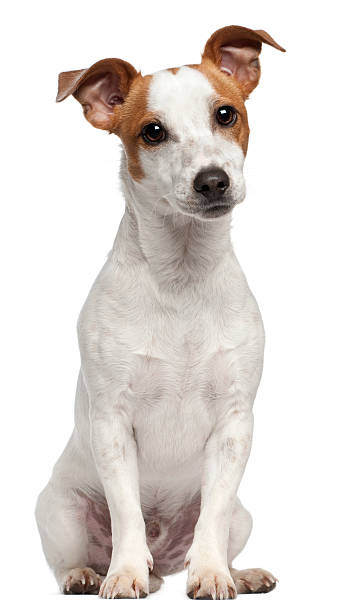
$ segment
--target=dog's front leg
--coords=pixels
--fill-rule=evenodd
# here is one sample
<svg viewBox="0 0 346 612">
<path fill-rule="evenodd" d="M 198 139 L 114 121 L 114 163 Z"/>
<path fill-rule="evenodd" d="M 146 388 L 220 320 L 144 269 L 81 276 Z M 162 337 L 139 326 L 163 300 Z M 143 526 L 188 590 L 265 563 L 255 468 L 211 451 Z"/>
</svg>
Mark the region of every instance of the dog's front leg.
<svg viewBox="0 0 346 612">
<path fill-rule="evenodd" d="M 129 417 L 119 401 L 109 397 L 98 398 L 92 403 L 90 414 L 92 449 L 98 473 L 102 483 L 110 512 L 112 531 L 112 556 L 109 570 L 100 590 L 100 596 L 107 598 L 131 598 L 144 596 L 149 592 L 148 583 L 148 567 L 152 567 L 152 558 L 146 542 L 145 525 L 140 504 L 137 459 L 137 447 Z"/>
<path fill-rule="evenodd" d="M 245 405 L 227 409 L 217 423 L 215 428 L 206 445 L 201 490 L 201 509 L 199 519 L 196 525 L 193 543 L 186 557 L 186 563 L 189 568 L 187 591 L 190 597 L 221 599 L 234 598 L 236 594 L 236 589 L 228 568 L 227 559 L 227 552 L 230 522 L 238 487 L 242 477 L 250 451 L 252 437 L 253 423 L 252 409 Z"/>
</svg>

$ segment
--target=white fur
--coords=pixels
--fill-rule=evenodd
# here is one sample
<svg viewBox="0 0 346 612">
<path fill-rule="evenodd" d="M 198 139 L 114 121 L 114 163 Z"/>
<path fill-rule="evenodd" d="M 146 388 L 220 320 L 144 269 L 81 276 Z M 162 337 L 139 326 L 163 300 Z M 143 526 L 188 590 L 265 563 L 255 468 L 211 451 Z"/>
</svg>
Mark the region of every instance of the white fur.
<svg viewBox="0 0 346 612">
<path fill-rule="evenodd" d="M 166 71 L 155 74 L 151 86 L 148 107 L 157 112 L 172 138 L 154 151 L 143 151 L 141 157 L 145 178 L 139 184 L 129 176 L 125 156 L 122 162 L 121 173 L 126 209 L 111 253 L 89 294 L 78 321 L 81 368 L 76 397 L 75 428 L 69 443 L 54 469 L 52 479 L 40 496 L 37 517 L 46 556 L 62 587 L 68 570 L 88 564 L 86 531 L 74 511 L 75 488 L 91 496 L 98 494 L 106 497 L 112 520 L 113 553 L 108 575 L 102 589 L 103 596 L 112 596 L 114 577 L 129 573 L 148 590 L 148 565 L 153 561 L 146 541 L 144 519 L 149 509 L 156 507 L 159 516 L 172 517 L 201 490 L 201 510 L 192 545 L 186 556 L 189 567 L 188 591 L 209 574 L 220 577 L 220 597 L 227 597 L 234 584 L 228 569 L 233 558 L 245 544 L 252 520 L 237 500 L 237 490 L 250 452 L 252 432 L 252 407 L 261 375 L 264 336 L 260 313 L 234 254 L 229 236 L 230 214 L 206 222 L 193 213 L 195 202 L 191 186 L 195 175 L 203 166 L 220 165 L 231 177 L 234 202 L 244 199 L 244 184 L 242 174 L 243 157 L 239 146 L 213 131 L 210 124 L 210 109 L 216 94 L 205 77 L 195 70 L 184 67 L 175 75 Z"/>
<path fill-rule="evenodd" d="M 168 143 L 151 151 L 142 151 L 141 160 L 146 178 L 136 187 L 141 201 L 144 193 L 151 205 L 156 201 L 156 208 L 164 215 L 167 211 L 167 201 L 177 211 L 187 214 L 194 214 L 200 200 L 191 187 L 196 174 L 203 168 L 214 166 L 224 169 L 231 179 L 231 190 L 234 201 L 238 203 L 245 198 L 245 185 L 242 173 L 244 158 L 241 148 L 237 143 L 224 138 L 216 131 L 212 123 L 213 107 L 218 97 L 207 78 L 197 70 L 184 66 L 175 74 L 168 71 L 160 71 L 153 76 L 147 108 L 155 112 L 169 133 Z"/>
</svg>

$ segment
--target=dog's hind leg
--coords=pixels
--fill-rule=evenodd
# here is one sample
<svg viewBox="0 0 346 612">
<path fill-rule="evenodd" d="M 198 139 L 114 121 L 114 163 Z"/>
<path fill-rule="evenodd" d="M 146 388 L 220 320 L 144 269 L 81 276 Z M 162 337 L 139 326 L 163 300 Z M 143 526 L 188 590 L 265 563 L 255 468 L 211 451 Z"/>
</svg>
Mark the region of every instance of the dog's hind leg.
<svg viewBox="0 0 346 612">
<path fill-rule="evenodd" d="M 105 499 L 95 495 L 89 496 L 79 490 L 71 488 L 65 488 L 51 481 L 42 492 L 39 497 L 36 509 L 36 517 L 44 551 L 47 561 L 54 573 L 62 594 L 97 594 L 109 567 L 112 552 L 111 523 L 107 504 Z M 152 571 L 149 575 L 149 592 L 153 593 L 161 587 L 163 579 Z"/>
<path fill-rule="evenodd" d="M 88 536 L 85 518 L 85 505 L 76 491 L 50 482 L 40 494 L 36 508 L 36 517 L 44 551 L 47 561 L 54 573 L 60 589 L 64 593 L 97 593 L 100 587 L 101 579 L 94 569 L 88 566 Z"/>
<path fill-rule="evenodd" d="M 260 568 L 256 568 L 241 570 L 237 570 L 232 567 L 232 563 L 234 559 L 243 549 L 248 539 L 252 529 L 252 519 L 250 514 L 242 505 L 238 498 L 232 515 L 228 551 L 228 564 L 230 568 L 230 572 L 235 583 L 236 589 L 238 594 L 253 593 L 265 593 L 274 589 L 276 585 L 277 579 L 269 572 Z"/>
</svg>

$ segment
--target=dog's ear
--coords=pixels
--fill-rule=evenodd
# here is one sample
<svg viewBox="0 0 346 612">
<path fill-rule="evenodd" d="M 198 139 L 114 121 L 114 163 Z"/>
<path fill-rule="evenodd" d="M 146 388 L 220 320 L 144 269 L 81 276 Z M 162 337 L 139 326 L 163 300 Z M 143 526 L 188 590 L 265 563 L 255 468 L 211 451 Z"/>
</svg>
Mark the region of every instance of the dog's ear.
<svg viewBox="0 0 346 612">
<path fill-rule="evenodd" d="M 275 42 L 269 34 L 262 30 L 254 30 L 239 26 L 228 26 L 214 32 L 207 42 L 202 57 L 202 61 L 209 59 L 222 71 L 233 76 L 236 80 L 240 88 L 244 98 L 247 98 L 250 92 L 257 86 L 260 76 L 260 67 L 259 58 L 263 42 L 283 52 L 286 50 Z"/>
<path fill-rule="evenodd" d="M 58 92 L 56 101 L 60 102 L 71 94 L 81 103 L 85 117 L 95 127 L 106 130 L 114 129 L 116 121 L 116 107 L 123 103 L 129 91 L 132 82 L 138 73 L 132 65 L 120 59 L 108 58 L 95 63 L 88 69 L 59 73 Z"/>
</svg>

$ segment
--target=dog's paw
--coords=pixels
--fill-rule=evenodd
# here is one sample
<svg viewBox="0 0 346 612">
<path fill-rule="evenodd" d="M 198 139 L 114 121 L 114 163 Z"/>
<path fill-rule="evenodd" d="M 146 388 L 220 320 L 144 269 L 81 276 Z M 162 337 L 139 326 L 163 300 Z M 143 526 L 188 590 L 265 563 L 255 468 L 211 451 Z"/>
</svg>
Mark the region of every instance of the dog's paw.
<svg viewBox="0 0 346 612">
<path fill-rule="evenodd" d="M 212 599 L 216 600 L 231 599 L 235 599 L 237 595 L 235 584 L 229 572 L 204 568 L 202 569 L 190 570 L 187 585 L 187 593 L 190 598 L 197 599 Z"/>
<path fill-rule="evenodd" d="M 109 575 L 104 579 L 99 592 L 99 596 L 106 599 L 113 599 L 117 598 L 126 599 L 145 598 L 149 592 L 148 578 L 144 578 L 131 572 L 123 572 L 115 573 Z"/>
<path fill-rule="evenodd" d="M 86 567 L 84 568 L 76 568 L 69 570 L 63 581 L 63 586 L 62 590 L 64 594 L 98 594 L 102 579 L 92 568 Z"/>
<path fill-rule="evenodd" d="M 153 593 L 159 590 L 164 582 L 163 578 L 153 573 L 149 573 L 149 593 Z"/>
<path fill-rule="evenodd" d="M 239 570 L 231 569 L 230 571 L 235 583 L 238 594 L 266 593 L 272 590 L 276 587 L 277 579 L 269 572 L 260 568 L 255 568 L 251 569 Z"/>
</svg>

